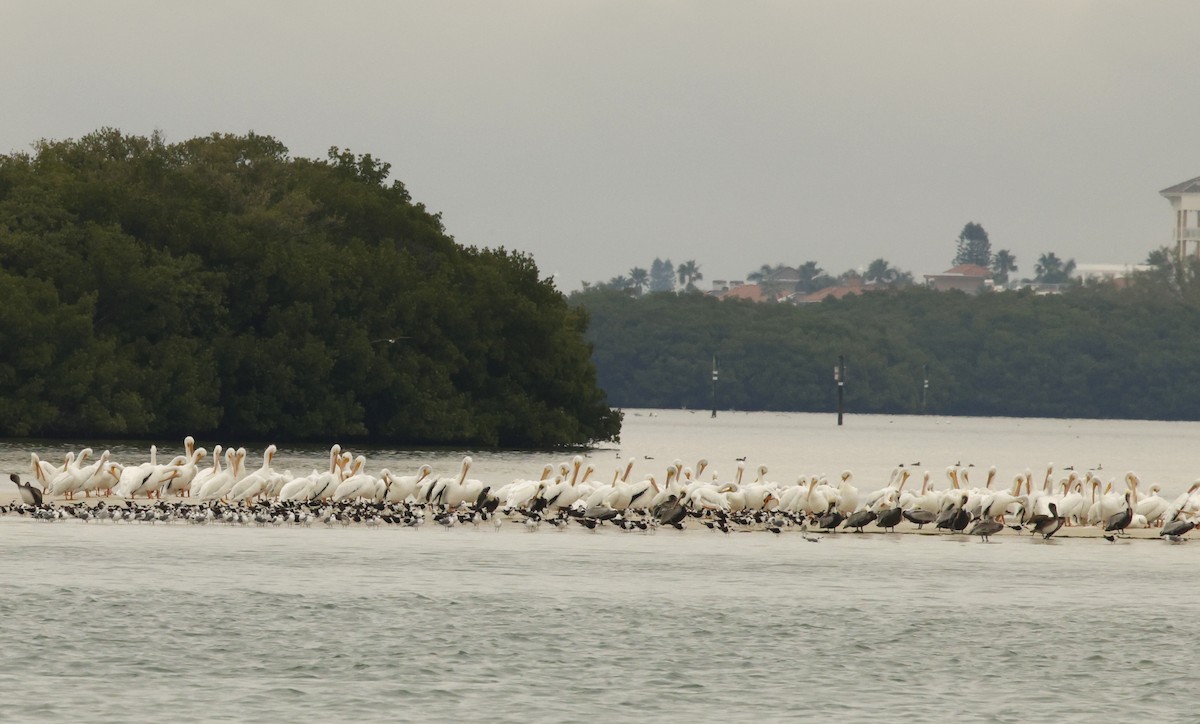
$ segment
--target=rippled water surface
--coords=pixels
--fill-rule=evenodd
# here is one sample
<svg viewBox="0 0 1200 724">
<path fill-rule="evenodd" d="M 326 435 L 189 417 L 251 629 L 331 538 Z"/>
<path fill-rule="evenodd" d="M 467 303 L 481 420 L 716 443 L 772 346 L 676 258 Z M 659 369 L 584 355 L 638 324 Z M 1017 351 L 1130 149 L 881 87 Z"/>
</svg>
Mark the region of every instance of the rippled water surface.
<svg viewBox="0 0 1200 724">
<path fill-rule="evenodd" d="M 683 532 L 553 531 L 324 528 L 234 528 L 218 526 L 43 523 L 8 518 L 0 523 L 0 719 L 113 721 L 326 720 L 464 721 L 663 720 L 1023 721 L 1195 720 L 1193 625 L 1200 610 L 1193 575 L 1200 558 L 1200 544 L 1173 546 L 1151 541 L 1064 540 L 1047 543 L 1009 536 L 987 545 L 960 537 L 837 534 L 811 544 L 796 534 Z M 1138 469 L 1178 490 L 1195 475 L 1186 451 L 1200 426 L 1157 423 L 852 419 L 842 431 L 813 416 L 727 416 L 714 426 L 703 414 L 630 415 L 623 446 L 591 453 L 608 471 L 621 450 L 651 467 L 670 457 L 708 457 L 727 470 L 741 454 L 772 465 L 781 477 L 853 467 L 859 478 L 881 477 L 897 462 L 998 464 L 1004 470 L 1056 463 Z M 476 454 L 479 477 L 527 474 L 553 455 Z M 458 453 L 377 452 L 395 464 L 433 458 L 451 465 Z M 5 445 L 0 461 L 27 463 L 29 445 Z M 320 465 L 321 450 L 289 452 L 291 464 Z"/>
</svg>

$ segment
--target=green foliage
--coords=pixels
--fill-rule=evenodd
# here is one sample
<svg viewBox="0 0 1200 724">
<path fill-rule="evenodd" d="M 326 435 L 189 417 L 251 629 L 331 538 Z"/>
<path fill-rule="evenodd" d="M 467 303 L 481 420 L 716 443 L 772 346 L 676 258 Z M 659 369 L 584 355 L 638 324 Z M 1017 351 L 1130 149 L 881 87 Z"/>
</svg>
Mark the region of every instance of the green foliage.
<svg viewBox="0 0 1200 724">
<path fill-rule="evenodd" d="M 629 271 L 629 282 L 634 287 L 636 295 L 641 295 L 647 288 L 649 284 L 649 274 L 645 268 L 635 267 Z"/>
<path fill-rule="evenodd" d="M 540 447 L 575 445 L 616 438 L 621 418 L 605 404 L 585 338 L 586 314 L 571 306 L 526 256 L 501 250 L 463 249 L 446 235 L 439 216 L 412 202 L 401 182 L 386 183 L 391 167 L 369 155 L 332 148 L 326 160 L 290 159 L 286 147 L 266 135 L 213 135 L 172 144 L 104 129 L 77 140 L 40 142 L 33 153 L 0 157 L 0 435 L 123 437 L 218 433 L 248 439 L 358 439 L 405 443 Z"/>
<path fill-rule="evenodd" d="M 678 267 L 677 272 L 680 284 L 685 291 L 696 291 L 695 282 L 703 279 L 703 275 L 700 270 L 700 267 L 695 260 L 688 260 Z"/>
<path fill-rule="evenodd" d="M 864 413 L 920 413 L 922 369 L 927 365 L 930 381 L 926 411 L 949 415 L 1078 417 L 1200 420 L 1200 351 L 1200 287 L 1195 266 L 1180 275 L 1147 273 L 1136 277 L 1126 289 L 1104 284 L 1070 288 L 1062 295 L 1037 295 L 1028 291 L 972 295 L 919 288 L 872 292 L 807 306 L 771 305 L 691 295 L 635 299 L 603 289 L 577 293 L 570 300 L 589 311 L 600 383 L 615 405 L 707 408 L 711 398 L 709 365 L 715 353 L 721 359 L 718 407 L 745 410 L 830 411 L 837 402 L 832 370 L 840 353 L 847 358 L 847 409 Z"/>
<path fill-rule="evenodd" d="M 1070 281 L 1071 275 L 1075 270 L 1076 264 L 1073 259 L 1064 262 L 1052 251 L 1041 255 L 1035 266 L 1035 281 L 1046 284 L 1064 284 Z"/>
<path fill-rule="evenodd" d="M 654 292 L 673 292 L 675 288 L 675 267 L 669 259 L 665 260 L 656 257 L 651 265 L 649 273 L 649 291 Z"/>
<path fill-rule="evenodd" d="M 998 285 L 1002 286 L 1008 283 L 1010 273 L 1017 271 L 1016 258 L 1009 250 L 1003 249 L 998 251 L 993 255 L 991 267 L 993 274 L 993 279 Z"/>
<path fill-rule="evenodd" d="M 962 264 L 974 264 L 987 268 L 991 268 L 992 258 L 990 243 L 987 233 L 980 224 L 973 222 L 968 222 L 960 233 L 956 243 L 956 255 L 953 262 L 956 266 Z"/>
</svg>

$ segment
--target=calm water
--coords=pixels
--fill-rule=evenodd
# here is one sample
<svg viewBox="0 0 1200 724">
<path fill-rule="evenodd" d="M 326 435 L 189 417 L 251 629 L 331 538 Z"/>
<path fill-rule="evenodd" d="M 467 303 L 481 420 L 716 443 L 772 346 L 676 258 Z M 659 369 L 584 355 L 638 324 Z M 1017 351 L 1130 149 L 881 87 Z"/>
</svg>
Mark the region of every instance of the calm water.
<svg viewBox="0 0 1200 724">
<path fill-rule="evenodd" d="M 947 537 L 843 535 L 808 544 L 799 535 L 555 531 L 306 529 L 37 523 L 0 519 L 0 719 L 119 721 L 297 720 L 309 719 L 557 721 L 598 717 L 609 720 L 776 720 L 829 717 L 850 721 L 1090 721 L 1147 717 L 1196 721 L 1190 634 L 1200 608 L 1190 574 L 1200 559 L 1200 547 L 1069 539 L 1045 544 L 1009 537 L 989 545 Z M 1187 455 L 1200 425 L 1173 423 L 852 418 L 839 430 L 829 416 L 663 413 L 628 416 L 623 445 L 589 456 L 607 474 L 621 453 L 648 468 L 706 456 L 724 473 L 740 455 L 770 466 L 772 479 L 852 468 L 861 489 L 899 463 L 998 465 L 1003 475 L 1046 465 L 1102 466 L 1115 477 L 1130 468 L 1176 492 L 1197 476 Z M 553 455 L 475 454 L 477 478 L 501 480 L 534 473 Z M 452 468 L 460 455 L 371 451 L 371 461 L 396 467 L 432 460 Z M 323 465 L 324 452 L 289 450 L 284 460 L 297 470 Z M 29 445 L 0 447 L 3 469 L 26 469 Z"/>
</svg>

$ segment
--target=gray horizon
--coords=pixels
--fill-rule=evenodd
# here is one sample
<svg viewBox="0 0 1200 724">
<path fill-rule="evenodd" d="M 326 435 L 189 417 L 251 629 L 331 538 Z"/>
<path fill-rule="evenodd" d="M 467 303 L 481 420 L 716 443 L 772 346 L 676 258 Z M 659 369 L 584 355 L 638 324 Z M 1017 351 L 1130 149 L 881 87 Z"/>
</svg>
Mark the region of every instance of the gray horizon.
<svg viewBox="0 0 1200 724">
<path fill-rule="evenodd" d="M 1037 256 L 1048 251 L 1081 264 L 1136 264 L 1171 239 L 1172 210 L 1158 191 L 1200 174 L 1200 155 L 1190 143 L 1200 101 L 1187 48 L 1200 19 L 1200 4 L 1171 0 L 1141 4 L 1079 0 L 768 2 L 358 2 L 157 3 L 140 0 L 91 4 L 10 0 L 0 11 L 0 77 L 7 92 L 0 153 L 28 151 L 37 140 L 75 138 L 106 126 L 142 136 L 160 130 L 171 143 L 214 132 L 270 134 L 299 156 L 323 158 L 332 145 L 390 162 L 393 176 L 443 221 L 458 243 L 526 251 L 565 292 L 649 265 L 655 257 L 699 263 L 705 289 L 713 279 L 740 279 L 763 264 L 816 262 L 833 275 L 881 257 L 918 277 L 950 267 L 958 233 L 969 220 L 984 225 L 993 246 L 1016 254 L 1019 276 L 1031 276 Z"/>
</svg>

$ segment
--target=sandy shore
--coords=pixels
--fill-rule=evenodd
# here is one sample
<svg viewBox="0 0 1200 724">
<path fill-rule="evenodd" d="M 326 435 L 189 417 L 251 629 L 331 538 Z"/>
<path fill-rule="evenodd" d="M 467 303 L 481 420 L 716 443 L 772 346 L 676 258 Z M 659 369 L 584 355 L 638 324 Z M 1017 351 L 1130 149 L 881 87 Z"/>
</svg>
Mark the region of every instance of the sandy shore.
<svg viewBox="0 0 1200 724">
<path fill-rule="evenodd" d="M 815 535 L 851 535 L 878 536 L 897 535 L 948 536 L 952 534 L 934 530 L 928 526 L 919 530 L 916 525 L 903 521 L 892 533 L 886 532 L 872 524 L 864 529 L 862 534 L 840 529 L 834 534 L 818 531 L 809 531 Z M 1098 538 L 1104 535 L 1104 531 L 1092 526 L 1064 526 L 1053 538 Z M 56 498 L 46 500 L 60 506 L 82 503 L 91 506 L 102 500 L 109 506 L 124 506 L 127 499 L 111 496 L 107 497 L 83 497 L 72 500 Z M 1126 529 L 1127 538 L 1139 540 L 1158 540 L 1159 528 Z M 19 496 L 14 487 L 12 492 L 0 492 L 0 506 L 19 501 Z M 1007 528 L 992 537 L 1033 537 L 1029 531 L 1020 532 Z M 694 522 L 684 533 L 706 534 L 713 535 L 712 531 Z M 170 503 L 182 503 L 186 505 L 201 504 L 188 498 L 169 496 L 162 499 Z M 138 505 L 152 504 L 158 501 L 140 498 L 135 501 Z M 799 533 L 798 529 L 792 528 L 783 530 L 783 535 Z M 581 532 L 589 532 L 579 526 L 572 526 L 571 530 L 577 529 Z M 1 521 L 12 516 L 0 516 Z"/>
</svg>

